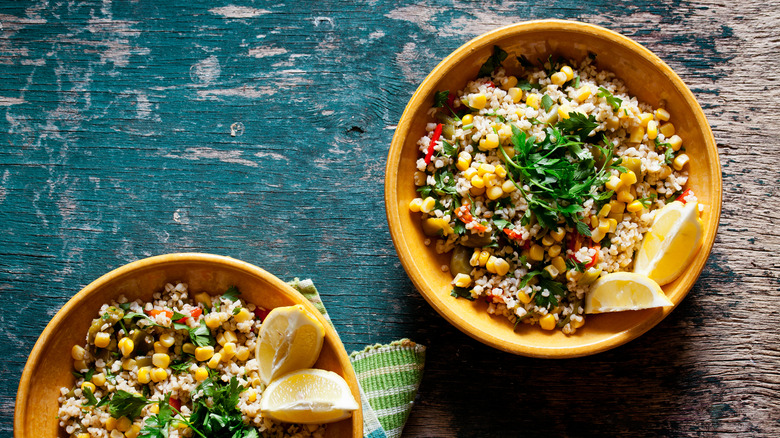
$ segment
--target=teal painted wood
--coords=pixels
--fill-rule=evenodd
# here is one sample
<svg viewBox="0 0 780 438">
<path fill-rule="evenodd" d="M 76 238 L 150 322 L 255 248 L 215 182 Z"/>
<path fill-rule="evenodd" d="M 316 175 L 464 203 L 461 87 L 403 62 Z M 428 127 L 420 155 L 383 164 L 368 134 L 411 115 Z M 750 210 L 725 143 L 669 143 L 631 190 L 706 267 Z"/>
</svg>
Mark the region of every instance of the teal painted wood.
<svg viewBox="0 0 780 438">
<path fill-rule="evenodd" d="M 780 19 L 780 7 L 752 1 L 726 5 L 680 1 L 582 2 L 567 0 L 544 2 L 314 2 L 281 4 L 258 2 L 4 2 L 0 3 L 0 295 L 0 339 L 9 347 L 0 366 L 0 435 L 11 435 L 16 388 L 26 357 L 48 320 L 79 289 L 112 268 L 146 256 L 179 251 L 204 251 L 232 256 L 261 266 L 282 278 L 313 277 L 348 350 L 407 336 L 429 346 L 425 376 L 406 436 L 629 435 L 693 436 L 719 434 L 778 435 L 780 373 L 775 311 L 778 297 L 776 215 L 766 204 L 777 196 L 779 130 L 769 109 L 778 107 L 775 23 Z M 599 24 L 638 39 L 675 68 L 700 98 L 718 139 L 724 171 L 725 201 L 721 232 L 703 276 L 680 307 L 657 328 L 628 345 L 594 357 L 563 361 L 543 361 L 512 356 L 484 347 L 452 328 L 415 292 L 398 261 L 388 233 L 383 204 L 383 166 L 395 124 L 414 89 L 439 60 L 473 36 L 511 22 L 536 18 L 572 18 Z M 770 104 L 744 98 L 757 95 L 769 95 Z M 744 113 L 745 106 L 764 109 L 759 113 Z M 751 210 L 754 221 L 741 220 Z"/>
</svg>

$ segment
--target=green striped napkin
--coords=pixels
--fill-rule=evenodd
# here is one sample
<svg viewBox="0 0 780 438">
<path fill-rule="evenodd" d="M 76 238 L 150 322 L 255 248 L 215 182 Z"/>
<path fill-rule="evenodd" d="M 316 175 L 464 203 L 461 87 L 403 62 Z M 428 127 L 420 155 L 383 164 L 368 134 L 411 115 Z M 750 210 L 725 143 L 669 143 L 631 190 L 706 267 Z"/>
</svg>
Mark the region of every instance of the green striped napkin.
<svg viewBox="0 0 780 438">
<path fill-rule="evenodd" d="M 395 438 L 400 437 L 405 423 L 410 413 L 422 376 L 425 358 L 425 347 L 407 339 L 403 339 L 386 345 L 378 344 L 367 347 L 361 351 L 352 353 L 350 357 L 360 385 L 361 399 L 363 408 L 364 438 Z M 288 284 L 302 293 L 330 322 L 330 318 L 311 279 L 301 280 L 297 278 Z"/>
</svg>

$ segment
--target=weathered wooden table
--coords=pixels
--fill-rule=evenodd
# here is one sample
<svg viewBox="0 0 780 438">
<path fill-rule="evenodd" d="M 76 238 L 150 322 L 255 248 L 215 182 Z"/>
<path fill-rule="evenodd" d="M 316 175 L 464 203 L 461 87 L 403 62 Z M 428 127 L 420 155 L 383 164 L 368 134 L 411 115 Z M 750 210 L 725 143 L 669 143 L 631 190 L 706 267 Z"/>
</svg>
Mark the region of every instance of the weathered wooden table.
<svg viewBox="0 0 780 438">
<path fill-rule="evenodd" d="M 780 436 L 780 332 L 777 328 L 780 303 L 778 215 L 780 74 L 780 4 L 773 2 L 610 1 L 492 2 L 423 1 L 396 5 L 391 1 L 331 2 L 122 2 L 0 2 L 0 279 L 0 376 L 0 435 L 11 436 L 16 389 L 27 355 L 51 316 L 80 288 L 107 271 L 139 258 L 168 252 L 197 251 L 229 255 L 258 265 L 283 278 L 313 277 L 349 350 L 406 336 L 429 346 L 425 376 L 405 436 Z M 683 77 L 703 106 L 715 133 L 724 174 L 724 207 L 719 236 L 703 275 L 681 306 L 653 330 L 625 346 L 592 357 L 555 361 L 517 357 L 483 346 L 451 327 L 415 292 L 397 258 L 388 233 L 383 204 L 384 163 L 394 126 L 414 89 L 439 60 L 472 37 L 508 23 L 537 18 L 568 18 L 599 24 L 628 35 L 654 51 Z"/>
</svg>

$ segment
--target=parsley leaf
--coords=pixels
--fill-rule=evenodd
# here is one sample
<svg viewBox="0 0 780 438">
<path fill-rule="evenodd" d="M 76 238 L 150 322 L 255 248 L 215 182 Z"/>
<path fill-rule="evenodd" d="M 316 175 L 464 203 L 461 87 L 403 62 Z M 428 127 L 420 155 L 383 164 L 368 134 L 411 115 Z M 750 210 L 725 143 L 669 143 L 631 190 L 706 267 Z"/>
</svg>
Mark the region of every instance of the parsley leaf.
<svg viewBox="0 0 780 438">
<path fill-rule="evenodd" d="M 585 141 L 585 140 L 593 130 L 599 126 L 598 121 L 597 123 L 594 115 L 587 116 L 578 112 L 569 112 L 569 118 L 561 120 L 556 124 L 556 128 L 564 132 L 569 132 L 578 136 L 579 136 L 581 141 Z"/>
<path fill-rule="evenodd" d="M 550 110 L 550 109 L 554 103 L 553 99 L 548 95 L 546 94 L 542 96 L 541 102 L 542 106 L 546 112 Z"/>
<path fill-rule="evenodd" d="M 478 74 L 478 77 L 482 77 L 489 76 L 497 69 L 501 66 L 503 62 L 508 56 L 507 52 L 503 50 L 498 46 L 494 45 L 493 49 L 493 53 L 488 59 L 481 67 Z"/>
<path fill-rule="evenodd" d="M 536 305 L 540 307 L 545 307 L 549 309 L 558 305 L 559 299 L 565 296 L 566 290 L 564 286 L 560 283 L 542 276 L 539 280 L 539 285 L 542 289 L 542 291 L 548 291 L 549 295 L 545 297 L 544 294 L 539 292 L 535 294 Z"/>
<path fill-rule="evenodd" d="M 241 411 L 237 407 L 240 394 L 245 388 L 239 386 L 236 377 L 232 377 L 228 384 L 214 379 L 217 377 L 209 377 L 198 386 L 193 397 L 193 405 L 192 414 L 189 418 L 190 427 L 197 430 L 205 436 L 248 437 L 257 436 L 252 434 L 253 426 L 243 424 Z"/>
<path fill-rule="evenodd" d="M 516 58 L 520 65 L 527 68 L 533 68 L 534 64 L 530 61 L 529 61 L 525 55 L 521 55 L 517 57 Z"/>
<path fill-rule="evenodd" d="M 433 107 L 443 107 L 446 102 L 447 102 L 449 94 L 449 90 L 444 90 L 446 91 L 436 91 L 434 97 L 434 103 Z"/>
<path fill-rule="evenodd" d="M 213 346 L 215 342 L 208 327 L 207 327 L 205 323 L 205 319 L 201 319 L 200 323 L 197 327 L 193 328 L 188 328 L 191 342 L 198 347 Z"/>
<path fill-rule="evenodd" d="M 222 294 L 221 298 L 226 299 L 227 299 L 234 302 L 238 300 L 238 296 L 242 294 L 240 292 L 236 287 L 232 285 L 230 286 L 229 286 L 226 292 Z"/>
<path fill-rule="evenodd" d="M 603 87 L 599 87 L 598 91 L 597 96 L 605 98 L 608 104 L 612 106 L 614 112 L 618 112 L 622 103 L 622 99 L 614 97 L 610 91 Z"/>
<path fill-rule="evenodd" d="M 450 294 L 452 296 L 458 298 L 458 297 L 467 299 L 468 300 L 472 301 L 476 300 L 471 296 L 470 289 L 463 287 L 454 286 Z"/>
<path fill-rule="evenodd" d="M 442 148 L 441 152 L 446 156 L 453 157 L 453 158 L 457 155 L 458 149 L 458 147 L 454 146 L 445 140 L 442 140 Z"/>
<path fill-rule="evenodd" d="M 534 89 L 538 90 L 542 88 L 538 83 L 530 83 L 528 80 L 524 79 L 520 79 L 517 84 L 516 87 L 522 89 L 520 90 L 528 91 Z"/>
<path fill-rule="evenodd" d="M 109 402 L 109 410 L 111 417 L 118 418 L 125 416 L 132 420 L 133 420 L 139 416 L 144 406 L 150 403 L 145 397 L 136 395 L 123 390 L 118 390 Z"/>
</svg>

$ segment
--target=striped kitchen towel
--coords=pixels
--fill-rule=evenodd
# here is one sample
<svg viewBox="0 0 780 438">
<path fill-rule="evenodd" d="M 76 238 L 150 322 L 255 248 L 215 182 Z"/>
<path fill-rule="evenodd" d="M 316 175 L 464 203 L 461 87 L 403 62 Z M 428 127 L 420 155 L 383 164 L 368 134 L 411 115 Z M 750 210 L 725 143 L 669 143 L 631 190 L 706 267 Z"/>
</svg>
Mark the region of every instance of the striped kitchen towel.
<svg viewBox="0 0 780 438">
<path fill-rule="evenodd" d="M 410 413 L 422 376 L 425 358 L 425 347 L 407 339 L 403 339 L 386 345 L 378 344 L 370 346 L 361 351 L 352 353 L 350 357 L 360 385 L 361 400 L 363 408 L 364 438 L 399 438 Z M 311 279 L 300 280 L 296 278 L 289 284 L 302 293 L 330 322 L 330 318 Z"/>
</svg>

